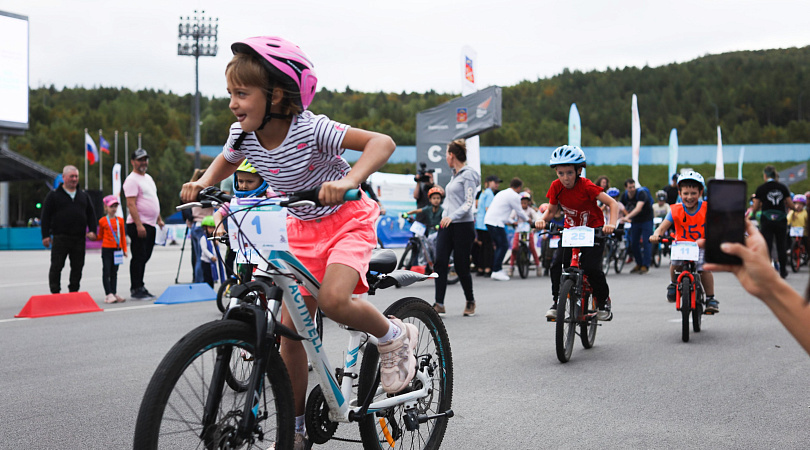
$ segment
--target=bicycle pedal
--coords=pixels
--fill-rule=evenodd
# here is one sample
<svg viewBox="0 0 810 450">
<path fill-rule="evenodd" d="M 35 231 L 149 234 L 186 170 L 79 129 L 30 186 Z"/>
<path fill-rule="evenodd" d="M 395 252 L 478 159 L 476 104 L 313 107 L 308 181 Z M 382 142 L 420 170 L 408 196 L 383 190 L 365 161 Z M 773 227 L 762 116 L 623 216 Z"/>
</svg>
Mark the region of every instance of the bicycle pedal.
<svg viewBox="0 0 810 450">
<path fill-rule="evenodd" d="M 548 318 L 547 316 L 546 320 L 547 318 L 547 322 L 556 322 L 556 319 Z"/>
</svg>

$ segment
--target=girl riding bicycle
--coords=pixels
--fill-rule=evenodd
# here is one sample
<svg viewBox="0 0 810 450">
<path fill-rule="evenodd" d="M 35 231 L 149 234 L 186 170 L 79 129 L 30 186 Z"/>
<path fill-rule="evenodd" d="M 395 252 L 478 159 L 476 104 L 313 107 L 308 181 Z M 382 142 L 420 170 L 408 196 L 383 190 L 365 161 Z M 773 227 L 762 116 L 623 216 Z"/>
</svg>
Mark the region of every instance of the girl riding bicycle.
<svg viewBox="0 0 810 450">
<path fill-rule="evenodd" d="M 609 234 L 614 231 L 618 217 L 618 203 L 599 187 L 586 178 L 581 177 L 582 170 L 586 165 L 585 153 L 579 147 L 565 145 L 553 150 L 549 165 L 556 171 L 558 179 L 552 182 L 547 194 L 550 206 L 536 224 L 536 228 L 543 229 L 549 219 L 553 217 L 561 207 L 565 213 L 565 228 L 584 226 L 603 229 L 604 233 Z M 610 310 L 609 287 L 601 266 L 604 242 L 595 242 L 593 247 L 581 249 L 579 264 L 589 278 L 597 304 L 597 319 L 601 321 L 610 321 L 613 315 Z M 567 248 L 557 254 L 551 268 L 551 273 L 553 304 L 545 316 L 550 319 L 555 319 L 557 314 L 557 300 L 559 293 L 563 261 L 570 260 L 571 250 Z M 610 219 L 606 224 L 601 210 L 597 204 L 597 199 L 609 207 Z"/>
<path fill-rule="evenodd" d="M 324 206 L 291 208 L 286 222 L 290 250 L 321 282 L 318 302 L 302 288 L 309 312 L 314 316 L 317 306 L 333 320 L 376 336 L 379 340 L 381 383 L 386 392 L 395 393 L 405 388 L 414 376 L 416 363 L 411 344 L 417 340 L 417 327 L 384 317 L 368 300 L 352 294 L 362 294 L 368 291 L 366 277 L 372 250 L 377 244 L 374 223 L 379 214 L 378 206 L 365 195 L 358 201 L 344 203 L 344 194 L 350 189 L 356 188 L 387 161 L 397 146 L 389 136 L 350 127 L 307 110 L 315 94 L 317 81 L 311 62 L 297 45 L 278 37 L 253 37 L 231 45 L 234 56 L 226 68 L 227 87 L 231 100 L 229 106 L 238 121 L 231 126 L 228 142 L 201 179 L 184 185 L 180 194 L 184 202 L 195 201 L 200 191 L 232 174 L 246 158 L 277 193 L 283 194 L 321 186 L 318 200 Z M 296 414 L 296 448 L 305 448 L 304 418 L 307 383 L 307 357 L 301 342 L 282 339 L 281 352 L 292 381 Z M 353 168 L 341 156 L 345 148 L 363 152 Z M 291 323 L 289 312 L 284 308 L 281 315 L 283 323 Z"/>
</svg>

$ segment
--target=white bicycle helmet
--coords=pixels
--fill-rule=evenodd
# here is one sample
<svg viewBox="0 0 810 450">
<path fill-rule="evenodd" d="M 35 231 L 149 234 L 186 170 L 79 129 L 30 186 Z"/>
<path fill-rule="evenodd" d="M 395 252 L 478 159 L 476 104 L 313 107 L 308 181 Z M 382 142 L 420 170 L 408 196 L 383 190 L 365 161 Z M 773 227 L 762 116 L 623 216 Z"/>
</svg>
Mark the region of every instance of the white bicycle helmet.
<svg viewBox="0 0 810 450">
<path fill-rule="evenodd" d="M 693 171 L 689 171 L 679 175 L 677 182 L 678 186 L 680 187 L 681 182 L 687 180 L 693 180 L 699 182 L 705 189 L 705 184 L 703 176 L 697 172 Z"/>
<path fill-rule="evenodd" d="M 549 165 L 553 168 L 559 165 L 581 165 L 582 167 L 586 167 L 586 158 L 582 149 L 576 146 L 564 145 L 555 149 L 552 154 L 550 160 Z"/>
</svg>

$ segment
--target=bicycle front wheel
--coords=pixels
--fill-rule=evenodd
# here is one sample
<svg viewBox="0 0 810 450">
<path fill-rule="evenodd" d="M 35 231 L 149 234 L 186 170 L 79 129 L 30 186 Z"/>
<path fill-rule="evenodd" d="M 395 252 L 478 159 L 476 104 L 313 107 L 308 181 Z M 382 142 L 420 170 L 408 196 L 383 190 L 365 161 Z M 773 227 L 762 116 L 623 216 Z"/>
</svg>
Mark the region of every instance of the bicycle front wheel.
<svg viewBox="0 0 810 450">
<path fill-rule="evenodd" d="M 593 314 L 588 320 L 584 320 L 580 325 L 580 336 L 583 347 L 586 349 L 592 348 L 595 342 L 597 327 L 598 327 L 596 315 L 597 309 L 596 301 L 593 295 L 587 294 L 582 302 L 586 305 L 586 314 Z"/>
<path fill-rule="evenodd" d="M 689 342 L 689 322 L 691 311 L 691 297 L 693 288 L 690 279 L 684 276 L 680 284 L 681 300 L 680 302 L 682 318 L 682 338 L 683 342 Z"/>
<path fill-rule="evenodd" d="M 795 240 L 792 243 L 791 248 L 788 254 L 789 263 L 794 273 L 798 272 L 800 268 L 802 261 L 802 251 L 800 243 Z"/>
<path fill-rule="evenodd" d="M 654 243 L 652 249 L 653 249 L 652 258 L 652 263 L 656 268 L 660 267 L 662 258 L 662 253 L 661 244 L 659 243 Z"/>
<path fill-rule="evenodd" d="M 415 249 L 414 244 L 410 243 L 406 245 L 404 252 L 401 257 L 398 264 L 397 269 L 400 270 L 404 269 L 405 270 L 410 270 L 411 266 L 411 260 L 414 255 Z"/>
<path fill-rule="evenodd" d="M 418 341 L 412 345 L 417 359 L 417 370 L 425 371 L 431 380 L 431 391 L 428 396 L 419 400 L 416 405 L 416 414 L 434 415 L 445 412 L 451 408 L 453 390 L 453 367 L 451 350 L 446 330 L 440 317 L 428 303 L 420 299 L 411 297 L 398 300 L 385 311 L 385 316 L 392 315 L 407 323 L 413 324 L 419 329 Z M 394 407 L 370 413 L 359 422 L 360 435 L 365 449 L 438 449 L 443 439 L 449 418 L 445 417 L 427 421 L 411 431 L 406 428 L 406 413 L 404 403 Z M 378 379 L 379 365 L 379 354 L 376 347 L 367 345 L 361 364 L 357 399 L 359 403 L 365 400 L 369 392 L 374 392 L 372 402 L 384 399 L 389 396 L 380 388 Z M 422 385 L 416 378 L 406 389 L 422 389 Z"/>
<path fill-rule="evenodd" d="M 602 260 L 602 265 L 603 271 L 606 276 L 610 273 L 610 265 L 612 258 L 614 250 L 614 245 L 611 239 L 608 239 L 605 243 L 603 251 Z"/>
<path fill-rule="evenodd" d="M 519 274 L 522 279 L 526 279 L 529 275 L 530 261 L 529 250 L 526 245 L 520 245 L 518 252 L 516 264 L 517 264 Z"/>
<path fill-rule="evenodd" d="M 217 306 L 220 312 L 225 312 L 229 304 L 231 299 L 230 292 L 231 288 L 237 284 L 238 280 L 234 278 L 229 278 L 223 282 L 218 290 L 216 300 Z"/>
<path fill-rule="evenodd" d="M 617 250 L 614 255 L 614 269 L 617 274 L 621 273 L 622 270 L 626 262 L 627 256 L 627 251 L 626 247 Z"/>
<path fill-rule="evenodd" d="M 572 352 L 578 313 L 578 300 L 577 295 L 574 291 L 574 280 L 570 279 L 566 279 L 561 286 L 558 300 L 556 326 L 556 351 L 558 359 L 561 363 L 569 362 Z"/>
<path fill-rule="evenodd" d="M 255 349 L 255 335 L 247 324 L 231 320 L 224 320 L 204 324 L 187 334 L 172 348 L 159 365 L 148 386 L 141 404 L 135 428 L 134 445 L 135 449 L 230 448 L 266 448 L 276 442 L 278 448 L 292 448 L 294 435 L 294 411 L 292 391 L 285 365 L 274 347 L 269 349 L 267 378 L 263 386 L 257 408 L 256 428 L 246 436 L 237 436 L 237 429 L 247 404 L 253 401 L 253 393 L 233 389 L 222 379 L 218 382 L 214 380 L 214 374 L 224 369 L 233 375 L 252 373 Z M 214 411 L 214 416 L 203 419 L 206 410 Z"/>
</svg>

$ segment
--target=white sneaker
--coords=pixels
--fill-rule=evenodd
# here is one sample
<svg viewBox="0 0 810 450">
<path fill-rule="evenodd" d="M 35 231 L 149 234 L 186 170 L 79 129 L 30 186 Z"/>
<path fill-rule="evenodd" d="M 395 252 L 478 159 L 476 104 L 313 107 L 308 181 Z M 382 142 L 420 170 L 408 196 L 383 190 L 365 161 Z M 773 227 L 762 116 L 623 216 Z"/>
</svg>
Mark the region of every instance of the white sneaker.
<svg viewBox="0 0 810 450">
<path fill-rule="evenodd" d="M 418 330 L 416 326 L 410 323 L 405 324 L 399 319 L 391 318 L 391 322 L 401 330 L 401 334 L 390 341 L 378 345 L 381 364 L 380 372 L 381 384 L 386 393 L 394 394 L 405 388 L 414 377 L 416 369 L 416 359 L 413 351 L 414 345 L 418 343 Z"/>
<path fill-rule="evenodd" d="M 495 272 L 492 273 L 491 277 L 493 280 L 502 281 L 509 281 L 510 277 L 502 270 L 501 271 Z"/>
</svg>

